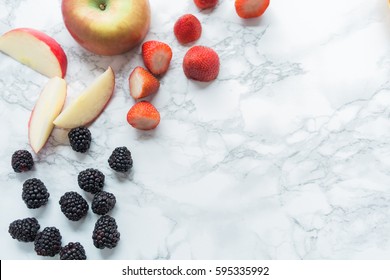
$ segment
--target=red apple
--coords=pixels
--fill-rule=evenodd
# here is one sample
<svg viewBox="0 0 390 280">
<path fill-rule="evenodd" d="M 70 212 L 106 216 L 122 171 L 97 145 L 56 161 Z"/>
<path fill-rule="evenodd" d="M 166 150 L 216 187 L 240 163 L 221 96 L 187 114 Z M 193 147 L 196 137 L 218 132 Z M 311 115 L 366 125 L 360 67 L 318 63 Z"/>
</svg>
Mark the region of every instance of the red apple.
<svg viewBox="0 0 390 280">
<path fill-rule="evenodd" d="M 60 113 L 66 100 L 66 81 L 58 77 L 54 77 L 48 81 L 48 82 L 41 93 L 35 106 L 31 114 L 28 126 L 29 142 L 34 152 L 38 153 L 43 148 L 49 137 L 54 127 L 53 121 Z"/>
<path fill-rule="evenodd" d="M 145 37 L 149 29 L 150 23 L 150 6 L 148 0 L 62 0 L 62 13 L 65 25 L 72 36 L 81 46 L 94 53 L 101 55 L 117 55 L 128 51 L 141 42 Z"/>
<path fill-rule="evenodd" d="M 98 117 L 107 105 L 113 94 L 115 86 L 115 74 L 110 66 L 105 72 L 95 79 L 95 81 L 80 94 L 73 102 L 69 104 L 53 122 L 57 127 L 69 129 L 90 124 L 92 122 Z"/>
<path fill-rule="evenodd" d="M 4 33 L 0 38 L 0 51 L 10 56 L 16 60 L 24 64 L 50 78 L 57 76 L 63 78 L 65 76 L 67 68 L 67 58 L 65 53 L 62 48 L 55 39 L 38 30 L 27 28 L 17 28 Z"/>
</svg>

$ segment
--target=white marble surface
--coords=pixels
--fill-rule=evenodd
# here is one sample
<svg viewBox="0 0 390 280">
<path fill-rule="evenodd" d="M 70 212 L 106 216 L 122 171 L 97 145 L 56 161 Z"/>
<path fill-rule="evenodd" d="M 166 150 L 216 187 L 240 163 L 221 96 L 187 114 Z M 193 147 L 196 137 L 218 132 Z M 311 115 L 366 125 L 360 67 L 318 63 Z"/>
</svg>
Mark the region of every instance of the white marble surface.
<svg viewBox="0 0 390 280">
<path fill-rule="evenodd" d="M 10 161 L 13 151 L 23 148 L 30 150 L 27 139 L 27 124 L 30 112 L 47 78 L 0 54 L 0 120 L 1 124 L 0 201 L 0 259 L 45 259 L 36 255 L 31 244 L 24 244 L 11 239 L 7 231 L 9 223 L 15 219 L 33 216 L 40 221 L 41 227 L 56 226 L 61 230 L 63 242 L 78 241 L 84 245 L 89 259 L 390 259 L 390 11 L 386 0 L 273 0 L 263 18 L 245 21 L 236 16 L 233 0 L 222 0 L 215 10 L 199 12 L 191 0 L 151 0 L 152 14 L 151 29 L 146 39 L 161 40 L 171 45 L 174 53 L 169 71 L 161 80 L 161 89 L 152 101 L 161 113 L 161 124 L 153 132 L 139 132 L 126 123 L 126 113 L 134 102 L 129 95 L 127 79 L 133 68 L 142 64 L 139 47 L 124 55 L 112 57 L 100 57 L 87 52 L 77 45 L 63 25 L 59 0 L 0 0 L 0 33 L 21 26 L 39 29 L 54 37 L 63 47 L 68 56 L 69 64 L 67 76 L 69 98 L 73 98 L 110 64 L 115 70 L 117 84 L 113 100 L 98 120 L 92 124 L 93 143 L 89 153 L 84 156 L 73 152 L 68 144 L 65 131 L 57 129 L 42 152 L 34 157 L 36 164 L 33 171 L 18 175 L 11 170 Z M 117 196 L 117 206 L 111 214 L 117 220 L 121 237 L 118 247 L 112 250 L 98 250 L 92 245 L 91 235 L 97 216 L 91 212 L 81 222 L 69 222 L 59 210 L 58 199 L 66 191 L 77 190 L 90 200 L 77 186 L 77 173 L 89 167 L 98 168 L 106 174 L 106 189 Z M 174 21 L 184 13 L 193 13 L 202 21 L 203 33 L 197 44 L 213 47 L 220 54 L 221 68 L 219 79 L 206 85 L 187 80 L 182 71 L 182 59 L 188 47 L 179 45 L 172 32 Z M 33 176 L 44 181 L 51 194 L 48 206 L 38 210 L 28 210 L 21 198 L 21 184 Z M 134 157 L 134 168 L 129 176 L 118 176 L 108 167 L 107 159 L 114 147 L 127 145 Z"/>
</svg>

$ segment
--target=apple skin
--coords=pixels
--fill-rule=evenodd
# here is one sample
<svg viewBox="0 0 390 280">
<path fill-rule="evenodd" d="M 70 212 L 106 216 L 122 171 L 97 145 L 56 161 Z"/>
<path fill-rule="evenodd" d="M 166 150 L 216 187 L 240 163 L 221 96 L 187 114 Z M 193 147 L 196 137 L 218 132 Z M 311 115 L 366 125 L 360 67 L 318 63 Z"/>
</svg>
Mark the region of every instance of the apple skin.
<svg viewBox="0 0 390 280">
<path fill-rule="evenodd" d="M 67 57 L 61 45 L 54 39 L 41 31 L 30 28 L 16 28 L 4 33 L 0 38 L 0 51 L 2 51 L 16 60 L 24 64 L 25 64 L 23 60 L 18 57 L 28 57 L 32 63 L 28 65 L 31 68 L 50 78 L 57 76 L 63 78 L 65 77 L 67 69 Z M 43 65 L 39 65 L 42 58 L 35 54 L 33 48 L 27 43 L 30 43 L 39 48 L 48 48 L 48 52 L 44 55 L 54 55 L 58 63 L 55 67 L 56 71 L 52 72 L 48 72 L 47 68 Z M 13 43 L 18 45 L 19 52 L 15 52 L 16 48 L 8 46 Z M 20 40 L 22 37 L 23 44 L 19 41 L 15 42 L 15 40 Z"/>
<path fill-rule="evenodd" d="M 87 87 L 76 99 L 65 108 L 53 122 L 54 125 L 60 128 L 69 129 L 75 128 L 81 126 L 85 126 L 89 125 L 97 119 L 109 103 L 113 95 L 115 88 L 115 73 L 110 66 L 106 71 L 96 78 L 94 82 Z"/>
<path fill-rule="evenodd" d="M 62 14 L 65 25 L 72 37 L 84 48 L 96 54 L 109 56 L 121 54 L 130 50 L 140 43 L 145 37 L 149 30 L 151 14 L 149 0 L 62 0 Z"/>
<path fill-rule="evenodd" d="M 53 121 L 60 113 L 65 103 L 67 92 L 67 86 L 64 79 L 57 77 L 53 77 L 48 82 L 42 91 L 31 113 L 28 125 L 28 129 L 29 143 L 35 153 L 38 153 L 45 145 L 54 127 Z"/>
</svg>

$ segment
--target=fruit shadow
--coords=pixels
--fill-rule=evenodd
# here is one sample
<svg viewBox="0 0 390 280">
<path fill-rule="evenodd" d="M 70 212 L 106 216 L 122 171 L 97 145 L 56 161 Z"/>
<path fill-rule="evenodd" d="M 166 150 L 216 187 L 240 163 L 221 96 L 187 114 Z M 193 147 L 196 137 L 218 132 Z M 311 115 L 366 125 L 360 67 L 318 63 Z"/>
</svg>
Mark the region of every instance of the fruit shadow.
<svg viewBox="0 0 390 280">
<path fill-rule="evenodd" d="M 149 140 L 155 138 L 156 133 L 157 135 L 158 128 L 157 126 L 157 128 L 150 130 L 147 131 L 143 130 L 136 130 L 136 139 L 140 141 L 144 141 Z"/>
<path fill-rule="evenodd" d="M 27 255 L 28 254 L 29 254 L 34 251 L 34 242 L 22 242 L 18 241 L 18 246 L 19 250 Z"/>
<path fill-rule="evenodd" d="M 28 209 L 30 213 L 29 217 L 33 217 L 37 219 L 39 222 L 39 220 L 44 218 L 47 214 L 47 209 L 51 206 L 49 206 L 51 203 L 51 199 L 50 196 L 48 202 L 44 205 L 38 208 L 32 209 Z M 27 208 L 26 204 L 23 201 L 23 206 Z M 42 224 L 40 230 L 42 230 Z"/>
<path fill-rule="evenodd" d="M 20 185 L 20 190 L 22 190 L 23 184 L 26 180 L 38 177 L 34 176 L 34 173 L 36 173 L 35 163 L 31 170 L 25 172 L 19 173 L 15 173 L 17 172 L 11 171 L 14 173 L 8 173 L 14 175 L 15 175 L 15 179 L 17 180 Z"/>
<path fill-rule="evenodd" d="M 218 4 L 216 7 L 212 8 L 203 9 L 199 10 L 199 13 L 206 15 L 209 15 L 213 13 L 214 11 L 218 6 Z"/>
<path fill-rule="evenodd" d="M 84 226 L 84 223 L 87 218 L 88 215 L 90 215 L 90 213 L 86 213 L 88 214 L 82 218 L 78 221 L 72 221 L 67 219 L 67 223 L 69 228 L 73 231 L 81 231 Z"/>
<path fill-rule="evenodd" d="M 33 210 L 33 215 L 30 216 L 34 217 L 39 220 L 40 219 L 41 219 L 46 215 L 47 209 L 48 208 L 50 203 L 52 202 L 50 202 L 50 198 L 49 196 L 49 200 L 46 205 L 40 207 L 36 209 L 30 209 Z"/>
<path fill-rule="evenodd" d="M 243 26 L 247 26 L 254 27 L 262 25 L 263 20 L 264 21 L 263 17 L 259 16 L 261 17 L 253 18 L 245 19 L 241 19 L 241 23 Z"/>
<path fill-rule="evenodd" d="M 213 82 L 214 82 L 216 81 L 204 82 L 194 80 L 190 80 L 190 82 L 194 85 L 195 85 L 196 88 L 201 90 L 205 89 L 210 86 Z"/>
<path fill-rule="evenodd" d="M 117 180 L 121 183 L 128 181 L 133 181 L 134 173 L 132 169 L 131 169 L 128 171 L 123 173 L 119 172 L 115 172 L 114 175 L 116 179 Z"/>
<path fill-rule="evenodd" d="M 100 255 L 101 253 L 102 258 L 106 260 L 112 256 L 113 256 L 114 252 L 115 252 L 115 248 L 111 249 L 107 248 L 103 249 L 101 249 Z"/>
<path fill-rule="evenodd" d="M 87 192 L 84 191 L 84 197 L 87 201 L 87 202 L 91 203 L 94 197 L 94 194 Z"/>
<path fill-rule="evenodd" d="M 84 160 L 88 157 L 88 153 L 83 153 L 75 152 L 74 150 L 75 156 L 78 162 L 84 162 Z"/>
</svg>

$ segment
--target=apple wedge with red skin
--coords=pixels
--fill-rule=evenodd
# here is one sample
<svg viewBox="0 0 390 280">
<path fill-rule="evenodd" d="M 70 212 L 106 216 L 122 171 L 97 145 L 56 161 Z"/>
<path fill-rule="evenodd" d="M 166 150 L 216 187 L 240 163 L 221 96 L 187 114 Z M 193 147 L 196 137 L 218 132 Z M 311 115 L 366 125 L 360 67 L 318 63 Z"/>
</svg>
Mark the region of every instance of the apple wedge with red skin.
<svg viewBox="0 0 390 280">
<path fill-rule="evenodd" d="M 63 49 L 57 41 L 43 32 L 41 31 L 29 28 L 17 28 L 9 31 L 0 36 L 0 51 L 13 58 L 21 63 L 26 65 L 38 72 L 50 78 L 57 76 L 63 78 L 65 77 L 67 69 L 67 57 Z"/>
<path fill-rule="evenodd" d="M 91 85 L 84 90 L 73 102 L 66 106 L 59 116 L 53 121 L 54 125 L 61 128 L 70 129 L 88 125 L 94 121 L 103 111 L 112 97 L 115 87 L 115 74 L 110 66 L 108 69 L 93 81 Z"/>
<path fill-rule="evenodd" d="M 65 103 L 67 92 L 67 87 L 64 79 L 57 77 L 53 77 L 48 82 L 42 91 L 30 116 L 28 127 L 29 143 L 35 153 L 38 153 L 45 145 L 54 127 L 53 121 L 60 113 Z"/>
</svg>

